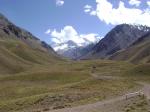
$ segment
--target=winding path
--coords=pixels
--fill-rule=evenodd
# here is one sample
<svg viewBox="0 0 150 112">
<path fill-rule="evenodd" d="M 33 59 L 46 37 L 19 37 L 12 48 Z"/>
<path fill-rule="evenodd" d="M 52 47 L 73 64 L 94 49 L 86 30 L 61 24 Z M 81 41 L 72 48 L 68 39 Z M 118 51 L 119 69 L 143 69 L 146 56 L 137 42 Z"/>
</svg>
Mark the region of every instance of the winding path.
<svg viewBox="0 0 150 112">
<path fill-rule="evenodd" d="M 98 102 L 96 103 L 84 105 L 76 107 L 71 108 L 67 108 L 58 110 L 53 110 L 48 112 L 90 112 L 96 110 L 98 110 L 101 106 L 105 106 L 107 104 L 114 103 L 112 102 L 120 101 L 125 99 L 125 96 L 121 96 L 110 100 Z"/>
<path fill-rule="evenodd" d="M 92 74 L 90 75 L 96 79 L 100 80 L 100 79 L 104 80 L 102 79 L 107 80 L 114 80 L 123 79 L 121 77 L 117 76 L 105 75 L 101 75 L 101 76 L 94 73 L 90 73 Z"/>
<path fill-rule="evenodd" d="M 101 108 L 108 104 L 110 104 L 114 103 L 118 101 L 121 101 L 126 99 L 126 95 L 122 95 L 124 96 L 120 96 L 109 100 L 97 102 L 96 103 L 84 105 L 76 107 L 71 108 L 67 108 L 56 110 L 52 110 L 48 112 L 91 112 L 100 110 Z M 147 98 L 150 99 L 150 84 L 142 83 L 141 83 L 143 86 L 142 91 Z M 139 95 L 137 94 L 133 94 L 135 95 L 131 97 L 133 97 Z"/>
<path fill-rule="evenodd" d="M 147 98 L 149 101 L 150 99 L 150 84 L 143 82 L 137 82 L 138 84 L 143 85 L 143 88 L 141 90 Z"/>
<path fill-rule="evenodd" d="M 71 108 L 67 108 L 56 110 L 52 110 L 48 112 L 92 112 L 100 110 L 101 108 L 108 104 L 110 104 L 114 103 L 118 101 L 126 100 L 126 95 L 122 95 L 124 96 L 120 96 L 109 100 L 101 101 L 91 104 L 84 105 L 76 107 Z M 145 83 L 141 82 L 136 82 L 139 84 L 143 86 L 140 91 L 144 93 L 144 94 L 147 98 L 148 99 L 150 100 L 150 84 Z M 117 77 L 117 79 L 120 77 L 106 76 L 102 76 L 102 77 L 95 74 L 91 74 L 94 78 L 99 79 L 116 79 Z M 140 94 L 128 93 L 133 95 L 131 96 L 133 97 L 138 95 Z"/>
</svg>

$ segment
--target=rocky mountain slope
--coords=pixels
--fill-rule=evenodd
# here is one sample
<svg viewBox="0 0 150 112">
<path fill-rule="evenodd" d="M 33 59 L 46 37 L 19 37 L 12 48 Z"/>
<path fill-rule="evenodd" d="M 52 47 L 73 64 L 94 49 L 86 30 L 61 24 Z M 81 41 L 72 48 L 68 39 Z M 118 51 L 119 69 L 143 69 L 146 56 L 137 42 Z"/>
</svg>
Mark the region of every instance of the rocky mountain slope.
<svg viewBox="0 0 150 112">
<path fill-rule="evenodd" d="M 66 49 L 62 50 L 58 50 L 57 53 L 64 57 L 66 57 L 70 59 L 74 59 L 77 60 L 78 59 L 92 50 L 92 49 L 95 45 L 97 43 L 92 43 L 94 44 L 90 44 L 86 46 L 78 47 L 78 46 Z"/>
<path fill-rule="evenodd" d="M 101 40 L 99 41 L 101 42 L 97 43 L 89 53 L 82 57 L 82 59 L 95 58 L 105 58 L 110 55 L 111 55 L 116 52 L 120 50 L 125 49 L 131 45 L 140 38 L 148 32 L 150 31 L 150 28 L 146 26 L 138 25 L 134 25 L 122 24 L 120 25 L 119 25 L 114 28 Z"/>
<path fill-rule="evenodd" d="M 119 60 L 130 61 L 136 63 L 138 62 L 143 63 L 150 63 L 150 32 L 149 32 L 143 36 L 136 41 L 130 46 L 126 49 L 119 51 L 115 53 L 111 56 L 108 58 L 114 60 Z"/>
<path fill-rule="evenodd" d="M 58 60 L 60 59 L 54 51 L 49 45 L 44 42 L 40 41 L 39 39 L 34 36 L 29 32 L 23 29 L 18 27 L 12 23 L 6 18 L 1 14 L 0 15 L 0 73 L 3 72 L 4 74 L 11 73 L 17 73 L 26 69 L 34 64 L 44 64 L 49 62 L 53 62 L 54 60 Z"/>
<path fill-rule="evenodd" d="M 45 42 L 41 41 L 36 37 L 34 36 L 29 32 L 23 29 L 18 27 L 12 23 L 6 18 L 1 14 L 0 15 L 0 30 L 1 30 L 0 34 L 0 38 L 4 38 L 9 37 L 7 38 L 12 38 L 16 39 L 17 38 L 19 39 L 31 47 L 37 49 L 44 51 L 47 51 L 54 52 L 52 48 L 47 44 Z"/>
</svg>

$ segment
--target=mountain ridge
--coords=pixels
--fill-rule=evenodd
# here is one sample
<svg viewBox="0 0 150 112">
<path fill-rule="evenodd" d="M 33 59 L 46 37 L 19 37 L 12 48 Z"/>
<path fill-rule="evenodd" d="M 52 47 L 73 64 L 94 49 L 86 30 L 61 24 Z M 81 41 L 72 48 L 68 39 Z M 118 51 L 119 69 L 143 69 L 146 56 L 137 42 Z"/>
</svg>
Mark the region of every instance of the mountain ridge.
<svg viewBox="0 0 150 112">
<path fill-rule="evenodd" d="M 83 59 L 87 59 L 102 58 L 102 59 L 107 57 L 107 56 L 111 55 L 116 52 L 120 50 L 125 49 L 131 45 L 137 40 L 148 32 L 150 31 L 150 27 L 140 25 L 134 26 L 136 25 L 123 24 L 119 24 L 121 25 L 118 25 L 111 30 L 111 31 L 107 33 L 105 37 L 101 40 L 93 47 L 92 51 L 91 51 L 82 57 L 80 58 Z"/>
<path fill-rule="evenodd" d="M 143 36 L 136 41 L 130 46 L 126 49 L 119 51 L 111 55 L 108 59 L 115 60 L 129 61 L 135 63 L 150 63 L 150 32 L 149 32 Z"/>
<path fill-rule="evenodd" d="M 40 39 L 39 39 L 31 34 L 31 33 L 15 25 L 9 21 L 6 17 L 1 14 L 0 15 L 0 73 L 2 72 L 5 74 L 10 74 L 19 73 L 28 69 L 38 64 L 42 64 L 53 63 L 62 60 L 60 56 L 58 56 L 52 48 L 52 47 L 47 44 L 46 42 L 40 41 Z"/>
<path fill-rule="evenodd" d="M 0 29 L 3 30 L 4 33 L 8 35 L 12 35 L 10 36 L 20 39 L 30 46 L 33 47 L 31 44 L 33 43 L 32 41 L 33 39 L 36 43 L 37 44 L 39 44 L 47 50 L 49 50 L 53 52 L 54 54 L 54 51 L 51 46 L 46 43 L 47 42 L 42 41 L 29 32 L 24 29 L 19 27 L 15 25 L 11 22 L 2 14 L 0 14 Z M 31 38 L 32 40 L 30 40 Z"/>
</svg>

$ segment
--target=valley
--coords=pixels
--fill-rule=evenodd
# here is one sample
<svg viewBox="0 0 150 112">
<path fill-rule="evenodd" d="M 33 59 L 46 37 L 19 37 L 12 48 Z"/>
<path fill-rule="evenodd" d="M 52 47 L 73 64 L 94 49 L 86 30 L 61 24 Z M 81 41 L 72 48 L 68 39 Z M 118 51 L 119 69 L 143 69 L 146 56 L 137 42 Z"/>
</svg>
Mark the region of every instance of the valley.
<svg viewBox="0 0 150 112">
<path fill-rule="evenodd" d="M 148 112 L 150 107 L 149 102 L 149 97 L 150 93 L 149 89 L 150 81 L 150 66 L 149 37 L 149 33 L 145 28 L 147 29 L 147 27 L 141 27 L 145 29 L 138 34 L 143 37 L 137 37 L 133 42 L 126 46 L 122 46 L 122 50 L 116 49 L 118 50 L 109 55 L 107 53 L 116 48 L 114 46 L 116 41 L 112 41 L 111 46 L 107 45 L 110 44 L 104 39 L 97 44 L 97 45 L 90 49 L 89 55 L 85 58 L 82 59 L 72 60 L 63 57 L 59 55 L 47 44 L 31 34 L 31 33 L 17 26 L 12 23 L 2 15 L 0 15 L 0 112 L 69 112 L 114 112 L 114 110 L 117 112 Z M 125 100 L 125 95 L 143 90 L 144 96 L 135 95 L 134 97 Z M 110 48 L 106 49 L 100 44 L 104 45 L 104 43 Z M 131 25 L 120 26 L 126 29 Z M 105 39 L 112 40 L 111 35 Z M 139 31 L 137 28 L 131 29 L 133 30 Z M 126 39 L 128 37 L 126 33 L 124 34 Z M 117 44 L 121 47 L 122 43 Z M 125 45 L 129 42 L 128 41 L 123 44 Z M 128 36 L 132 40 L 132 36 Z M 112 30 L 117 35 L 116 31 Z M 119 35 L 121 35 L 120 30 L 119 31 Z M 106 55 L 106 58 L 102 57 Z M 135 32 L 131 32 L 134 34 Z M 116 38 L 120 38 L 119 36 Z"/>
<path fill-rule="evenodd" d="M 104 60 L 93 60 L 91 61 L 85 61 L 75 62 L 71 61 L 65 62 L 65 61 L 43 65 L 35 65 L 31 68 L 24 72 L 13 74 L 1 74 L 0 79 L 1 86 L 0 89 L 0 111 L 5 112 L 25 111 L 29 112 L 36 111 L 41 111 L 45 110 L 49 111 L 55 109 L 68 108 L 76 106 L 83 105 L 100 101 L 111 99 L 115 97 L 121 96 L 131 92 L 139 91 L 142 85 L 136 83 L 137 81 L 149 83 L 150 78 L 149 75 L 149 63 L 143 66 L 136 66 L 130 63 L 124 62 L 119 62 Z M 98 75 L 103 77 L 112 76 L 112 78 L 101 78 L 103 79 L 96 78 L 91 75 L 91 70 L 93 65 L 96 66 L 96 70 L 94 72 Z M 139 72 L 134 70 L 139 67 L 140 67 Z M 147 71 L 145 70 L 145 66 L 148 67 Z M 120 78 L 114 78 L 116 77 L 122 77 Z M 140 71 L 144 70 L 143 72 Z M 50 65 L 53 64 L 53 66 Z"/>
</svg>

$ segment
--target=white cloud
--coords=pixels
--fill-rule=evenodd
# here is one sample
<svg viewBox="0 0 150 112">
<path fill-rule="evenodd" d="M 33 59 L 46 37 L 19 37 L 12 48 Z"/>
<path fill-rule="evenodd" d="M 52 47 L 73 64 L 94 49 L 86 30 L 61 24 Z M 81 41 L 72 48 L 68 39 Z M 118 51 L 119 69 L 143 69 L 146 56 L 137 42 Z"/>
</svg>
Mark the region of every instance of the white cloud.
<svg viewBox="0 0 150 112">
<path fill-rule="evenodd" d="M 84 12 L 87 13 L 91 11 L 92 10 L 92 6 L 88 5 L 85 5 L 84 8 Z"/>
<path fill-rule="evenodd" d="M 67 44 L 63 44 L 65 45 L 59 45 L 54 47 L 55 52 L 56 51 L 66 49 L 69 47 Z"/>
<path fill-rule="evenodd" d="M 64 0 L 56 0 L 56 4 L 57 6 L 61 6 L 64 5 Z"/>
<path fill-rule="evenodd" d="M 146 25 L 150 26 L 150 8 L 142 9 L 144 10 L 137 8 L 129 8 L 125 7 L 124 2 L 120 1 L 119 6 L 118 8 L 113 8 L 113 5 L 107 0 L 96 0 L 97 6 L 95 10 L 91 10 L 91 11 L 87 13 L 91 15 L 92 12 L 95 11 L 93 15 L 98 17 L 102 22 L 103 20 L 106 24 L 110 24 L 115 25 L 124 23 L 131 24 L 139 24 Z"/>
<path fill-rule="evenodd" d="M 66 26 L 62 29 L 60 30 L 62 31 L 57 31 L 56 29 L 52 30 L 47 30 L 52 32 L 46 33 L 47 34 L 48 34 L 53 38 L 51 39 L 54 44 L 56 44 L 53 46 L 58 45 L 64 43 L 65 43 L 71 40 L 72 41 L 78 45 L 78 46 L 82 46 L 87 45 L 91 43 L 93 43 L 98 41 L 103 37 L 101 37 L 97 34 L 93 33 L 85 34 L 78 34 L 76 30 L 71 26 Z M 58 50 L 58 48 L 53 48 L 56 50 Z M 67 46 L 65 44 L 65 46 L 63 48 Z"/>
<path fill-rule="evenodd" d="M 93 16 L 94 15 L 96 15 L 96 11 L 94 11 L 92 6 L 90 5 L 85 5 L 84 8 L 84 12 Z"/>
<path fill-rule="evenodd" d="M 150 6 L 150 1 L 147 1 L 147 5 Z"/>
<path fill-rule="evenodd" d="M 91 9 L 93 7 L 89 5 L 85 5 L 84 8 L 87 9 Z"/>
<path fill-rule="evenodd" d="M 95 16 L 96 15 L 96 11 L 92 11 L 89 13 L 91 16 Z"/>
<path fill-rule="evenodd" d="M 84 9 L 84 12 L 88 13 L 89 12 L 92 10 L 88 9 Z"/>
<path fill-rule="evenodd" d="M 82 38 L 86 41 L 90 43 L 93 42 L 93 43 L 100 39 L 101 37 L 100 38 L 98 34 L 91 33 L 89 34 L 82 34 L 81 33 L 80 38 Z"/>
<path fill-rule="evenodd" d="M 139 0 L 129 0 L 129 4 L 137 7 L 141 4 L 141 1 Z"/>
<path fill-rule="evenodd" d="M 51 31 L 49 28 L 45 33 L 45 34 L 49 34 Z"/>
</svg>

